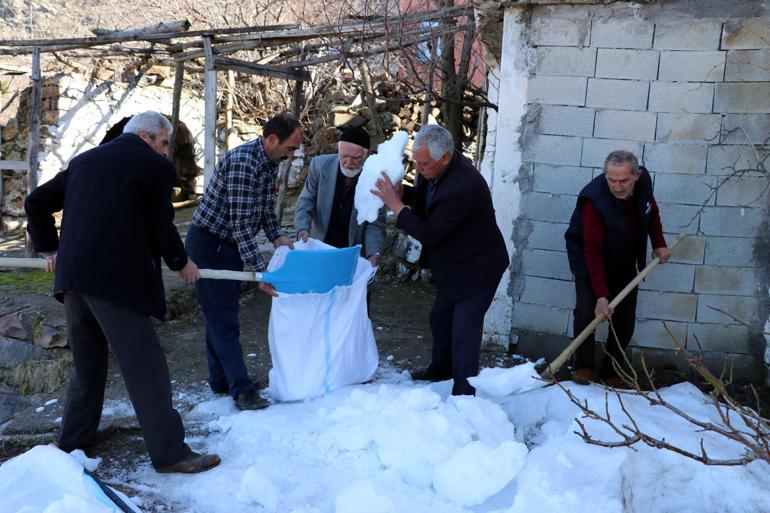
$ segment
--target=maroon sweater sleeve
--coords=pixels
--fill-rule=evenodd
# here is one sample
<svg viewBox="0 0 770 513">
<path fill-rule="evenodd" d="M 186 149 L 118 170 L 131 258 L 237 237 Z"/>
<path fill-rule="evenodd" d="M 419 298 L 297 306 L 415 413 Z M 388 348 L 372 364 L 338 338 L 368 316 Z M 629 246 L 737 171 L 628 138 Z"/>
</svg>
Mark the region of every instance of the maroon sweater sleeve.
<svg viewBox="0 0 770 513">
<path fill-rule="evenodd" d="M 649 235 L 653 249 L 655 249 L 667 246 L 663 233 L 662 222 L 661 222 L 659 210 L 655 200 L 653 197 L 651 204 L 651 216 L 649 228 Z"/>
<path fill-rule="evenodd" d="M 603 223 L 593 203 L 589 199 L 584 199 L 582 204 L 581 213 L 583 229 L 584 256 L 592 288 L 597 298 L 604 297 L 609 299 L 609 292 L 606 279 L 603 260 L 604 246 L 604 228 Z"/>
</svg>

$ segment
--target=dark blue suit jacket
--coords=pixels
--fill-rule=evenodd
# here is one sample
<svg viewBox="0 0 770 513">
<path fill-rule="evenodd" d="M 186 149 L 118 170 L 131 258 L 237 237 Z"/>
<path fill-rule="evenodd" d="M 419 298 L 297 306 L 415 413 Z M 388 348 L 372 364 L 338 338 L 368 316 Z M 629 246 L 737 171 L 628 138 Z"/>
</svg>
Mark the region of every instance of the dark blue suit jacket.
<svg viewBox="0 0 770 513">
<path fill-rule="evenodd" d="M 55 292 L 60 301 L 64 292 L 72 291 L 111 301 L 136 311 L 162 319 L 166 314 L 165 296 L 161 275 L 160 256 L 172 270 L 181 270 L 187 262 L 187 256 L 173 220 L 174 214 L 171 198 L 175 170 L 170 161 L 156 152 L 135 134 L 123 134 L 110 142 L 80 154 L 71 161 L 69 167 L 31 193 L 25 203 L 28 219 L 28 228 L 35 250 L 41 252 L 58 251 L 56 266 Z M 57 234 L 52 213 L 64 209 L 60 240 Z"/>
<path fill-rule="evenodd" d="M 496 288 L 509 263 L 509 259 L 502 235 L 497 225 L 491 196 L 487 183 L 470 161 L 455 151 L 449 165 L 438 181 L 432 199 L 426 209 L 425 194 L 428 182 L 419 174 L 415 186 L 405 194 L 405 202 L 413 207 L 403 209 L 399 214 L 396 225 L 423 244 L 421 260 L 430 267 L 439 293 L 451 299 L 460 299 Z"/>
</svg>

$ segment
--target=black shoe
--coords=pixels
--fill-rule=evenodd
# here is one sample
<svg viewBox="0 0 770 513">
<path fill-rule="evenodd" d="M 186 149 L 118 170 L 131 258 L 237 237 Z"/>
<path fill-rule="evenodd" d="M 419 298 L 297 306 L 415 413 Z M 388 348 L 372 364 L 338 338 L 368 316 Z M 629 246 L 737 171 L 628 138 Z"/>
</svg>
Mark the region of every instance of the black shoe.
<svg viewBox="0 0 770 513">
<path fill-rule="evenodd" d="M 198 473 L 212 468 L 218 465 L 221 460 L 219 456 L 214 454 L 200 454 L 192 451 L 184 458 L 175 464 L 160 468 L 155 470 L 160 473 Z"/>
<path fill-rule="evenodd" d="M 422 381 L 437 382 L 452 379 L 451 375 L 447 376 L 439 373 L 435 371 L 430 367 L 421 370 L 415 371 L 410 373 L 413 381 Z"/>
<path fill-rule="evenodd" d="M 271 404 L 268 401 L 260 396 L 257 389 L 254 389 L 247 392 L 239 393 L 235 401 L 236 407 L 242 410 L 258 410 L 266 408 Z"/>
</svg>

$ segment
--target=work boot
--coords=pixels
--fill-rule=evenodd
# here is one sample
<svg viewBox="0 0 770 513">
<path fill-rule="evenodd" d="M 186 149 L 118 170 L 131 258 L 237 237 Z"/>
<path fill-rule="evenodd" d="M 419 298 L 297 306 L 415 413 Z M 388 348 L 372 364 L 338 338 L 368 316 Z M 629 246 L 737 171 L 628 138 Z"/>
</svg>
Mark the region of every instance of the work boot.
<svg viewBox="0 0 770 513">
<path fill-rule="evenodd" d="M 451 375 L 447 376 L 440 373 L 436 371 L 430 366 L 424 369 L 416 371 L 410 373 L 413 381 L 422 381 L 437 382 L 452 379 Z"/>
<path fill-rule="evenodd" d="M 581 367 L 572 372 L 571 379 L 574 382 L 581 385 L 588 385 L 592 382 L 593 378 L 593 370 L 588 367 Z"/>
<path fill-rule="evenodd" d="M 219 464 L 221 460 L 219 456 L 215 454 L 200 454 L 192 451 L 187 456 L 175 464 L 157 469 L 155 470 L 160 473 L 198 473 L 213 468 Z"/>
<path fill-rule="evenodd" d="M 253 389 L 246 392 L 239 393 L 235 401 L 236 407 L 242 410 L 258 410 L 266 408 L 271 404 L 268 401 L 260 396 L 257 389 Z"/>
</svg>

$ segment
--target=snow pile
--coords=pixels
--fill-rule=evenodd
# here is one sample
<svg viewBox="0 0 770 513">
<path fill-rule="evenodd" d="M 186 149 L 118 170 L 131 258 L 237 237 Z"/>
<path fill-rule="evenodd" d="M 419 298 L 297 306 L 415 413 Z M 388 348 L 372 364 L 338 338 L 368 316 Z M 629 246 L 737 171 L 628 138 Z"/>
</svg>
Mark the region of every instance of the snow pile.
<svg viewBox="0 0 770 513">
<path fill-rule="evenodd" d="M 383 205 L 382 200 L 370 192 L 376 189 L 376 181 L 381 177 L 381 173 L 385 171 L 393 184 L 399 183 L 404 178 L 403 156 L 408 140 L 408 134 L 402 130 L 394 134 L 391 138 L 378 146 L 377 154 L 370 156 L 364 163 L 363 168 L 356 186 L 354 204 L 358 212 L 357 221 L 360 225 L 365 221 L 372 222 L 376 221 L 378 212 Z"/>
<path fill-rule="evenodd" d="M 510 369 L 486 370 L 473 380 L 480 397 L 450 397 L 451 381 L 428 385 L 413 383 L 406 374 L 385 368 L 370 384 L 346 387 L 316 399 L 274 405 L 263 411 L 232 412 L 210 394 L 202 394 L 194 419 L 211 433 L 187 441 L 197 450 L 221 454 L 221 466 L 198 475 L 156 474 L 147 463 L 141 463 L 118 479 L 141 495 L 137 498 L 149 504 L 147 494 L 169 505 L 168 511 L 205 511 L 209 513 L 252 511 L 299 513 L 398 513 L 408 511 L 424 513 L 573 513 L 577 511 L 625 512 L 760 513 L 770 511 L 770 464 L 758 461 L 742 467 L 714 467 L 643 445 L 610 449 L 586 444 L 575 433 L 580 413 L 558 386 L 541 387 L 532 377 L 533 369 L 524 365 Z M 622 404 L 644 431 L 690 450 L 699 450 L 701 437 L 706 451 L 714 458 L 740 457 L 743 447 L 708 432 L 698 432 L 667 409 L 650 407 L 642 398 L 624 393 Z M 24 472 L 17 461 L 44 448 L 37 448 L 0 467 L 0 512 L 16 512 L 27 503 L 17 501 L 8 510 L 6 497 L 35 497 L 32 487 L 46 479 L 45 487 L 60 490 L 59 502 L 65 492 L 88 502 L 77 511 L 97 512 L 98 503 L 83 492 L 82 474 L 56 470 L 41 478 L 16 480 L 11 487 L 2 488 L 15 475 Z M 718 424 L 719 415 L 695 387 L 686 383 L 662 389 L 663 398 L 693 417 Z M 603 414 L 607 396 L 609 413 L 620 425 L 628 422 L 616 397 L 598 385 L 582 386 L 566 383 L 562 385 Z M 587 428 L 595 438 L 614 442 L 619 436 L 598 421 L 586 421 Z M 43 502 L 33 502 L 30 511 L 43 511 Z M 52 458 L 46 458 L 41 467 L 59 466 Z"/>
<path fill-rule="evenodd" d="M 88 459 L 81 451 L 73 451 L 72 455 L 68 455 L 52 445 L 35 447 L 0 466 L 0 511 L 18 513 L 111 513 L 119 510 L 90 477 L 85 474 L 84 467 L 93 470 L 98 466 L 99 460 Z M 118 491 L 116 493 L 130 506 L 130 501 Z"/>
</svg>

